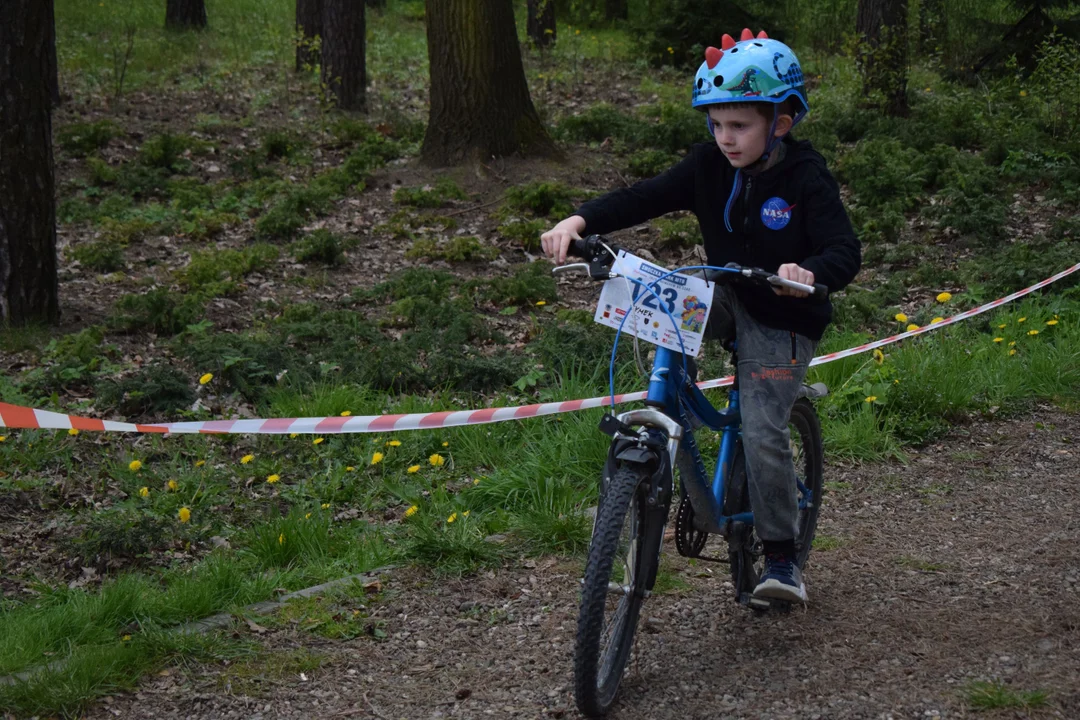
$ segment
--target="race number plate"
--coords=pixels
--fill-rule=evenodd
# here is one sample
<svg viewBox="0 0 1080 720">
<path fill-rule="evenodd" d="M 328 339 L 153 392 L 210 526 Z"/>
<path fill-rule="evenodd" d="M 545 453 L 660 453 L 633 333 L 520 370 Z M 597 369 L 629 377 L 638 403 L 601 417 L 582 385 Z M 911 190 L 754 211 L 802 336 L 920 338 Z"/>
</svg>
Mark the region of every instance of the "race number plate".
<svg viewBox="0 0 1080 720">
<path fill-rule="evenodd" d="M 657 345 L 694 357 L 698 355 L 711 306 L 714 284 L 697 277 L 678 274 L 659 280 L 670 271 L 630 254 L 621 251 L 612 269 L 620 275 L 605 282 L 594 318 L 597 323 L 618 329 L 634 301 L 633 313 L 622 326 L 622 331 Z M 646 284 L 653 290 L 654 296 L 630 279 Z"/>
</svg>

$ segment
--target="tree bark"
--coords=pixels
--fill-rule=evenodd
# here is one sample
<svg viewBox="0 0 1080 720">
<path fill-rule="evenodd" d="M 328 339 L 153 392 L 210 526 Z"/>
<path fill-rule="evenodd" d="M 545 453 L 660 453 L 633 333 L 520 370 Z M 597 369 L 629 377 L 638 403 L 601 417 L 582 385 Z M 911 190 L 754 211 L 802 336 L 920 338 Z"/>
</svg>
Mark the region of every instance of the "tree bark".
<svg viewBox="0 0 1080 720">
<path fill-rule="evenodd" d="M 387 0 L 365 0 L 365 3 L 368 8 L 379 10 L 384 10 L 387 5 Z"/>
<path fill-rule="evenodd" d="M 0 324 L 26 324 L 30 322 L 55 322 L 59 316 L 50 96 L 47 76 L 50 71 L 48 44 L 50 19 L 49 4 L 36 0 L 1 0 L 0 5 Z"/>
<path fill-rule="evenodd" d="M 609 22 L 628 19 L 628 0 L 605 0 L 605 19 Z"/>
<path fill-rule="evenodd" d="M 323 0 L 322 80 L 334 95 L 339 109 L 351 111 L 366 111 L 365 4 L 357 0 Z"/>
<path fill-rule="evenodd" d="M 166 28 L 175 30 L 202 29 L 207 26 L 207 17 L 204 0 L 167 0 L 166 13 Z"/>
<path fill-rule="evenodd" d="M 58 75 L 58 62 L 56 44 L 55 19 L 55 7 L 54 0 L 46 0 L 48 16 L 47 22 L 48 28 L 47 46 L 49 66 L 48 75 L 49 91 L 52 107 L 58 107 L 61 102 Z"/>
<path fill-rule="evenodd" d="M 907 0 L 859 0 L 856 21 L 856 31 L 862 37 L 857 57 L 859 68 L 862 76 L 864 93 L 871 103 L 879 105 L 888 115 L 903 116 L 908 112 L 906 92 L 907 88 Z"/>
<path fill-rule="evenodd" d="M 540 48 L 545 48 L 554 44 L 556 37 L 555 0 L 527 0 L 527 34 L 534 45 Z"/>
<path fill-rule="evenodd" d="M 437 166 L 512 154 L 553 155 L 557 153 L 531 101 L 520 54 L 511 0 L 427 0 L 426 9 L 430 83 L 430 114 L 421 154 L 424 161 Z"/>
<path fill-rule="evenodd" d="M 320 61 L 320 51 L 318 45 L 323 34 L 323 0 L 297 0 L 296 9 L 296 25 L 297 35 L 296 58 L 296 70 L 300 71 L 318 65 Z"/>
</svg>

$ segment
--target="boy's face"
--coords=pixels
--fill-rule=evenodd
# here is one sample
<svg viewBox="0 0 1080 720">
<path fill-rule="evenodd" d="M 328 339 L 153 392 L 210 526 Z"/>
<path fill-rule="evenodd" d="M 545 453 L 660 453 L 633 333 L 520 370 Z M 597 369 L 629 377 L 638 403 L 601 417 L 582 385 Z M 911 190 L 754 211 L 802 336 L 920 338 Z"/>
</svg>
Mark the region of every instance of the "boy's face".
<svg viewBox="0 0 1080 720">
<path fill-rule="evenodd" d="M 765 118 L 756 108 L 742 107 L 735 108 L 719 105 L 708 108 L 708 113 L 713 122 L 715 142 L 733 167 L 740 168 L 750 165 L 758 160 L 765 152 L 768 132 L 772 121 Z M 778 117 L 775 135 L 780 138 L 790 130 L 791 117 L 783 114 Z"/>
</svg>

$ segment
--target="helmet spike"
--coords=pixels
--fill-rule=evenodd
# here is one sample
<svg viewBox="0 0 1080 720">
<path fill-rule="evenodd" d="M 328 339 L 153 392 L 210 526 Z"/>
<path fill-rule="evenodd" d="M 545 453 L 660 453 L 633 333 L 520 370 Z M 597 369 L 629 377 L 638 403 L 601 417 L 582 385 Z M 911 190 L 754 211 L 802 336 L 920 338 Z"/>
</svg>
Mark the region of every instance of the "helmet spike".
<svg viewBox="0 0 1080 720">
<path fill-rule="evenodd" d="M 723 51 L 711 46 L 705 49 L 705 54 L 706 62 L 709 69 L 714 68 L 723 56 Z"/>
<path fill-rule="evenodd" d="M 724 34 L 722 37 L 721 47 L 723 50 L 727 50 L 731 48 L 736 44 L 734 39 L 728 34 Z"/>
<path fill-rule="evenodd" d="M 752 32 L 749 28 L 744 28 L 741 34 L 740 41 L 745 41 L 754 39 L 754 36 Z"/>
<path fill-rule="evenodd" d="M 768 39 L 768 35 L 766 34 L 765 30 L 761 30 L 756 38 L 761 39 Z"/>
</svg>

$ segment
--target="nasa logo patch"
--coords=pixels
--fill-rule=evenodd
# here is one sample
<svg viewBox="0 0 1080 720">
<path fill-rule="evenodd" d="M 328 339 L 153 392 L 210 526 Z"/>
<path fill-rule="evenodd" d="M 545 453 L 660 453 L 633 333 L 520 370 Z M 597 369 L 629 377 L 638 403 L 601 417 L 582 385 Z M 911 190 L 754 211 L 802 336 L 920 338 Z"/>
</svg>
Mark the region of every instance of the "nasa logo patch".
<svg viewBox="0 0 1080 720">
<path fill-rule="evenodd" d="M 794 204 L 790 205 L 784 200 L 778 197 L 772 197 L 763 204 L 761 210 L 761 218 L 763 223 L 769 228 L 773 230 L 779 230 L 785 227 L 791 221 L 792 210 L 795 206 Z"/>
</svg>

